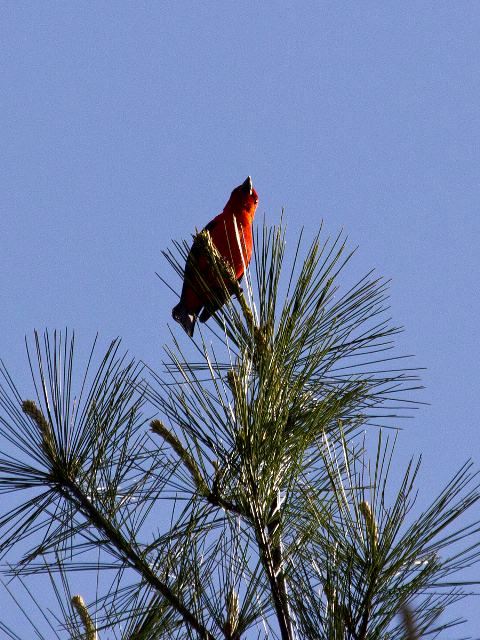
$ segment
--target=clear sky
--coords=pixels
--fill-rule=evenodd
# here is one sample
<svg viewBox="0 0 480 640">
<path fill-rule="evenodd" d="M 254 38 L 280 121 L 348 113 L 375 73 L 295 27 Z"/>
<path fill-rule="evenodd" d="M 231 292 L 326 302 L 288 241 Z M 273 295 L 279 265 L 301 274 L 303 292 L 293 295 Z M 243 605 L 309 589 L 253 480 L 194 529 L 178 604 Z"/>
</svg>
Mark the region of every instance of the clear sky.
<svg viewBox="0 0 480 640">
<path fill-rule="evenodd" d="M 478 426 L 480 412 L 478 320 L 479 316 L 480 2 L 269 2 L 21 2 L 4 0 L 0 6 L 0 264 L 0 354 L 20 384 L 27 374 L 22 338 L 34 328 L 74 327 L 80 339 L 89 341 L 98 330 L 103 338 L 121 336 L 131 353 L 154 364 L 161 360 L 162 346 L 169 338 L 170 310 L 176 300 L 154 275 L 155 270 L 174 280 L 161 252 L 174 239 L 186 238 L 222 209 L 231 190 L 250 173 L 260 198 L 258 213 L 274 224 L 284 206 L 290 248 L 301 226 L 314 233 L 322 218 L 331 234 L 343 227 L 358 252 L 353 265 L 360 277 L 372 267 L 392 280 L 392 317 L 407 328 L 400 340 L 400 351 L 416 354 L 415 364 L 425 367 L 423 400 L 428 401 L 401 436 L 401 455 L 425 454 L 421 484 L 428 500 L 469 456 L 480 462 Z M 479 601 L 460 606 L 457 613 L 471 618 L 463 634 L 480 632 Z M 173 327 L 180 340 L 188 340 L 177 324 Z"/>
</svg>

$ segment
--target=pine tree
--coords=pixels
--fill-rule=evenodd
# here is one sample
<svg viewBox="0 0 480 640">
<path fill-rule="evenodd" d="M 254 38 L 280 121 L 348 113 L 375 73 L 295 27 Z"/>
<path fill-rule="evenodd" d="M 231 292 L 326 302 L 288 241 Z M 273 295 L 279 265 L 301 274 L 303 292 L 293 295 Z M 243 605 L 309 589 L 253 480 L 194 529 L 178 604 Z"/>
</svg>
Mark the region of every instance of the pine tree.
<svg viewBox="0 0 480 640">
<path fill-rule="evenodd" d="M 401 475 L 394 458 L 399 421 L 415 404 L 411 396 L 419 386 L 415 369 L 397 368 L 402 361 L 390 352 L 397 329 L 386 316 L 387 282 L 370 274 L 344 290 L 340 284 L 351 256 L 342 237 L 325 241 L 321 230 L 305 252 L 300 236 L 290 270 L 286 266 L 283 229 L 263 227 L 257 237 L 254 264 L 241 289 L 232 279 L 233 297 L 191 344 L 176 328 L 161 366 L 137 363 L 123 354 L 118 339 L 112 342 L 101 357 L 96 339 L 84 367 L 77 366 L 75 337 L 67 332 L 36 334 L 26 343 L 34 395 L 19 390 L 2 364 L 0 396 L 0 491 L 6 495 L 0 518 L 0 551 L 6 572 L 15 579 L 4 586 L 16 600 L 15 589 L 23 584 L 51 629 L 46 637 L 26 611 L 39 637 L 140 640 L 175 638 L 225 639 L 258 638 L 352 640 L 408 639 L 437 634 L 460 622 L 444 618 L 449 605 L 468 595 L 471 585 L 462 583 L 461 571 L 479 559 L 479 523 L 467 524 L 464 515 L 480 496 L 471 463 L 465 464 L 426 509 L 414 512 L 420 460 L 412 459 Z M 181 276 L 188 244 L 178 243 L 165 256 Z M 37 574 L 50 581 L 53 597 L 35 593 L 28 586 Z M 212 265 L 227 279 L 232 277 L 203 234 Z M 1 621 L 4 637 L 19 639 L 18 630 Z M 75 595 L 80 577 L 90 596 Z"/>
</svg>

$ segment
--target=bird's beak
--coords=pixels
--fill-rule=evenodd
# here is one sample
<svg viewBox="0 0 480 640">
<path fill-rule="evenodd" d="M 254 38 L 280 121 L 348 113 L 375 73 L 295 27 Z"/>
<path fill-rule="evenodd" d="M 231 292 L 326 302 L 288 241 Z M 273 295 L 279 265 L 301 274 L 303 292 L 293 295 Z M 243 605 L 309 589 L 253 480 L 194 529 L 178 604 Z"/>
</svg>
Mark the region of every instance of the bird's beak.
<svg viewBox="0 0 480 640">
<path fill-rule="evenodd" d="M 252 185 L 252 181 L 250 176 L 248 176 L 242 185 L 242 187 L 244 191 L 249 193 L 249 195 L 252 195 L 253 186 Z"/>
</svg>

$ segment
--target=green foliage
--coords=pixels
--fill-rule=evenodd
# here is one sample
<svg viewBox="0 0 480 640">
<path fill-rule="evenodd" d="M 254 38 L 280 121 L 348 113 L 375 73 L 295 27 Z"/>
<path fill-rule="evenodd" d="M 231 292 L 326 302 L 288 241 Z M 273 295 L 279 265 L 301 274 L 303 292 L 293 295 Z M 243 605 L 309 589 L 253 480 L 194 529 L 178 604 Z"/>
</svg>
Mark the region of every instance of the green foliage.
<svg viewBox="0 0 480 640">
<path fill-rule="evenodd" d="M 418 386 L 415 369 L 398 368 L 399 358 L 389 354 L 397 329 L 386 318 L 387 283 L 369 274 L 344 291 L 339 284 L 350 256 L 341 237 L 325 241 L 320 231 L 304 254 L 300 237 L 290 269 L 285 266 L 285 237 L 281 228 L 263 228 L 256 238 L 254 266 L 240 290 L 210 321 L 211 341 L 200 330 L 194 362 L 173 336 L 162 371 L 127 360 L 115 340 L 98 359 L 95 343 L 83 371 L 74 363 L 75 339 L 60 333 L 36 335 L 27 352 L 36 396 L 33 400 L 16 388 L 4 367 L 0 392 L 0 436 L 5 444 L 0 455 L 0 491 L 18 500 L 0 515 L 0 551 L 8 572 L 23 586 L 36 574 L 48 574 L 62 619 L 47 616 L 51 631 L 64 638 L 93 638 L 92 623 L 100 638 L 240 638 L 267 637 L 357 640 L 412 638 L 412 624 L 402 622 L 401 611 L 411 611 L 417 635 L 435 634 L 453 624 L 439 617 L 449 604 L 467 595 L 469 587 L 451 577 L 479 559 L 479 523 L 465 524 L 462 516 L 480 498 L 475 475 L 467 463 L 423 513 L 413 514 L 419 462 L 411 461 L 396 490 L 391 486 L 395 437 L 387 436 L 415 404 L 409 396 Z M 78 570 L 96 573 L 86 606 L 71 598 Z M 165 255 L 181 276 L 189 245 L 179 243 Z M 367 451 L 365 430 L 378 442 L 373 456 Z M 210 258 L 224 278 L 229 275 L 212 250 Z M 5 633 L 15 639 L 15 632 L 1 623 Z"/>
</svg>

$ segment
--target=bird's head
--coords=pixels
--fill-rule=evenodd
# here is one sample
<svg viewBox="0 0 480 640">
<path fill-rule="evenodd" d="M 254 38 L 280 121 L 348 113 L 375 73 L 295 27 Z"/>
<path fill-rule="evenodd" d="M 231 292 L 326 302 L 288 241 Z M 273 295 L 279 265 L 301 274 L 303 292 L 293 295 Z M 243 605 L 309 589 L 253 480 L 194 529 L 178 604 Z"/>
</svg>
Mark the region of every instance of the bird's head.
<svg viewBox="0 0 480 640">
<path fill-rule="evenodd" d="M 258 197 L 257 193 L 253 187 L 251 178 L 249 175 L 244 182 L 233 190 L 226 206 L 229 209 L 237 216 L 242 213 L 247 216 L 250 224 L 253 220 L 258 203 Z"/>
</svg>

